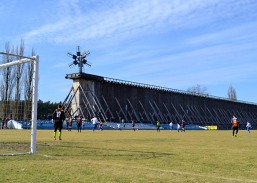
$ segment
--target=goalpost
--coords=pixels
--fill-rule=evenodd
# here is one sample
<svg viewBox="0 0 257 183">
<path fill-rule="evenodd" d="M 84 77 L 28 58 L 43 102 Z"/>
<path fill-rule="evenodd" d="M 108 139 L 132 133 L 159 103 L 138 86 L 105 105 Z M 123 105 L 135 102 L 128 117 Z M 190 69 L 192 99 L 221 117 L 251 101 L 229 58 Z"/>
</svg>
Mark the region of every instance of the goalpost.
<svg viewBox="0 0 257 183">
<path fill-rule="evenodd" d="M 39 56 L 28 57 L 24 56 L 0 52 L 0 54 L 8 56 L 12 56 L 18 58 L 23 58 L 21 59 L 6 63 L 0 65 L 0 70 L 6 68 L 13 66 L 15 66 L 26 63 L 33 62 L 33 67 L 32 86 L 32 95 L 31 114 L 31 129 L 30 146 L 30 150 L 29 152 L 19 153 L 14 153 L 0 154 L 1 155 L 8 156 L 12 156 L 22 154 L 35 154 L 36 152 L 36 142 L 37 122 L 37 111 L 38 91 L 38 81 L 39 75 L 38 77 L 39 65 Z M 1 142 L 1 138 L 0 140 Z"/>
</svg>

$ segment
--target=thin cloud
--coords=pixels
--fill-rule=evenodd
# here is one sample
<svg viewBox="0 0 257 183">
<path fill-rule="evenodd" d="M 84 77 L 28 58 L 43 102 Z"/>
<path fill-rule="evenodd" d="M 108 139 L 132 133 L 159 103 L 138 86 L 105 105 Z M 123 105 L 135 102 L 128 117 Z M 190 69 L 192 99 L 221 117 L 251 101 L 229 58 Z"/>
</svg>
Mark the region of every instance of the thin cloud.
<svg viewBox="0 0 257 183">
<path fill-rule="evenodd" d="M 127 80 L 146 83 L 175 88 L 187 88 L 197 83 L 206 84 L 230 82 L 234 80 L 241 81 L 254 75 L 256 66 L 253 61 L 256 57 L 257 39 L 256 27 L 257 1 L 253 0 L 213 0 L 209 1 L 203 0 L 148 0 L 128 0 L 122 1 L 112 0 L 108 1 L 102 0 L 89 0 L 85 1 L 79 0 L 65 0 L 53 1 L 37 1 L 36 8 L 45 7 L 32 11 L 37 12 L 33 18 L 30 13 L 25 14 L 24 22 L 19 20 L 17 16 L 0 12 L 0 14 L 10 18 L 9 22 L 14 22 L 17 29 L 11 26 L 12 33 L 4 34 L 5 38 L 17 36 L 17 40 L 24 39 L 27 45 L 32 45 L 40 51 L 42 56 L 41 74 L 45 77 L 49 71 L 45 65 L 51 64 L 51 68 L 57 69 L 56 78 L 60 78 L 69 72 L 76 72 L 78 68 L 69 69 L 68 65 L 72 60 L 65 55 L 67 51 L 72 51 L 75 46 L 80 45 L 82 50 L 89 49 L 91 54 L 88 60 L 93 62 L 93 70 L 85 70 L 94 74 Z M 238 75 L 234 76 L 229 74 L 228 70 L 238 70 Z M 48 55 L 55 49 L 56 53 L 53 57 Z M 6 8 L 16 8 L 11 5 Z M 18 10 L 26 13 L 24 9 Z M 23 7 L 27 7 L 24 3 Z"/>
<path fill-rule="evenodd" d="M 190 45 L 194 45 L 211 44 L 209 43 L 216 44 L 222 42 L 237 42 L 242 40 L 251 41 L 255 41 L 251 38 L 257 38 L 257 32 L 252 31 L 252 30 L 257 29 L 257 20 L 256 22 L 246 23 L 243 24 L 238 26 L 239 25 L 235 25 L 231 28 L 226 28 L 222 30 L 213 30 L 213 31 L 209 33 L 209 32 L 202 35 L 196 36 L 187 40 L 186 44 Z"/>
<path fill-rule="evenodd" d="M 109 7 L 109 3 L 102 3 L 101 6 L 95 6 L 93 7 L 95 11 L 83 12 L 83 1 L 60 1 L 60 6 L 61 11 L 57 12 L 59 19 L 51 23 L 43 25 L 23 35 L 26 39 L 33 38 L 38 36 L 43 38 L 49 37 L 48 41 L 51 40 L 58 43 L 65 43 L 82 39 L 86 40 L 96 38 L 110 37 L 115 38 L 117 34 L 118 37 L 125 38 L 141 34 L 142 32 L 150 34 L 157 30 L 162 31 L 170 25 L 170 29 L 178 28 L 184 26 L 188 27 L 193 24 L 198 25 L 208 21 L 213 21 L 214 16 L 210 13 L 204 16 L 203 15 L 208 7 L 218 3 L 218 0 L 210 2 L 206 1 L 193 0 L 183 3 L 180 1 L 169 1 L 163 0 L 159 1 L 154 0 L 150 1 L 133 1 L 120 3 L 112 8 Z M 85 5 L 90 6 L 86 2 Z M 89 9 L 87 6 L 85 9 Z M 200 17 L 205 17 L 204 19 Z"/>
<path fill-rule="evenodd" d="M 219 82 L 224 82 L 224 80 L 244 80 L 246 76 L 255 76 L 251 73 L 257 73 L 257 69 L 255 62 L 253 58 L 256 58 L 256 54 L 252 53 L 252 55 L 248 53 L 243 58 L 241 54 L 249 50 L 257 50 L 257 42 L 251 42 L 238 45 L 236 44 L 223 44 L 204 48 L 196 49 L 192 51 L 186 51 L 176 54 L 168 55 L 157 58 L 157 57 L 146 59 L 140 62 L 124 63 L 122 67 L 119 70 L 123 78 L 141 78 L 145 76 L 149 76 L 147 80 L 154 82 L 159 80 L 157 76 L 160 75 L 161 80 L 169 78 L 181 78 L 177 80 L 180 85 L 185 86 L 189 84 L 202 82 L 208 82 L 208 84 L 211 84 Z M 231 74 L 232 71 L 236 71 L 236 74 Z M 235 58 L 238 54 L 240 58 Z M 155 79 L 149 79 L 149 77 L 153 77 Z M 132 72 L 125 72 L 127 71 L 134 71 Z M 184 80 L 187 82 L 180 82 Z M 188 83 L 188 77 L 190 81 Z"/>
</svg>

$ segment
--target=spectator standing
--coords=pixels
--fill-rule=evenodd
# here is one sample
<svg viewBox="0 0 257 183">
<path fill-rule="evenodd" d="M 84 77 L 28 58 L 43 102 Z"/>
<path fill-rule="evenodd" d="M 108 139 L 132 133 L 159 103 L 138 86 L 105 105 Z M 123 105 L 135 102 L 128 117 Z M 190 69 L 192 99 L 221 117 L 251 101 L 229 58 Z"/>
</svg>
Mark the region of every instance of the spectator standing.
<svg viewBox="0 0 257 183">
<path fill-rule="evenodd" d="M 103 129 L 103 124 L 102 120 L 100 120 L 99 125 L 100 130 L 102 131 Z"/>
<path fill-rule="evenodd" d="M 73 120 L 72 117 L 70 117 L 69 122 L 68 131 L 71 131 L 72 127 Z"/>
<path fill-rule="evenodd" d="M 117 125 L 117 129 L 120 130 L 121 130 L 120 123 L 118 121 Z"/>
<path fill-rule="evenodd" d="M 130 121 L 132 122 L 132 128 L 135 132 L 135 124 L 134 120 Z"/>
<path fill-rule="evenodd" d="M 67 120 L 66 121 L 66 128 L 69 132 L 69 120 L 71 119 Z"/>
<path fill-rule="evenodd" d="M 171 122 L 169 123 L 170 129 L 171 131 L 173 128 L 173 123 Z"/>
<path fill-rule="evenodd" d="M 177 131 L 179 132 L 180 131 L 180 127 L 181 127 L 179 123 L 177 123 Z"/>
<path fill-rule="evenodd" d="M 122 123 L 124 130 L 125 128 L 125 126 L 124 119 L 122 119 Z"/>
<path fill-rule="evenodd" d="M 8 118 L 5 118 L 4 124 L 4 128 L 7 129 L 7 124 L 9 120 Z"/>
<path fill-rule="evenodd" d="M 182 120 L 181 125 L 181 132 L 184 131 L 185 133 L 185 122 L 186 121 Z"/>
<path fill-rule="evenodd" d="M 4 121 L 5 121 L 3 117 L 1 128 L 4 129 Z"/>
</svg>

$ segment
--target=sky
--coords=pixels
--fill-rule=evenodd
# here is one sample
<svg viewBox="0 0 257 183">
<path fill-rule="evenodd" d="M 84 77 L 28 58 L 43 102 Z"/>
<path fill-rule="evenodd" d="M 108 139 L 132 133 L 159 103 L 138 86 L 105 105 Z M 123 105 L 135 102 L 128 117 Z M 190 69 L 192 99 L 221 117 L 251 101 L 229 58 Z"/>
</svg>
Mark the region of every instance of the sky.
<svg viewBox="0 0 257 183">
<path fill-rule="evenodd" d="M 1 0 L 0 7 L 0 50 L 3 51 L 7 42 L 17 47 L 22 39 L 25 44 L 25 55 L 30 57 L 32 48 L 39 57 L 39 99 L 45 102 L 59 102 L 65 99 L 72 86 L 72 80 L 65 79 L 66 74 L 75 73 L 79 71 L 78 67 L 69 68 L 72 59 L 66 53 L 76 53 L 77 46 L 80 46 L 81 52 L 87 51 L 91 53 L 87 57 L 88 62 L 93 65 L 90 67 L 84 66 L 84 72 L 111 78 L 148 84 L 181 90 L 186 90 L 197 85 L 207 88 L 209 95 L 227 98 L 229 86 L 233 86 L 236 92 L 238 100 L 257 104 L 257 5 L 257 0 L 126 0 L 12 0 Z"/>
</svg>

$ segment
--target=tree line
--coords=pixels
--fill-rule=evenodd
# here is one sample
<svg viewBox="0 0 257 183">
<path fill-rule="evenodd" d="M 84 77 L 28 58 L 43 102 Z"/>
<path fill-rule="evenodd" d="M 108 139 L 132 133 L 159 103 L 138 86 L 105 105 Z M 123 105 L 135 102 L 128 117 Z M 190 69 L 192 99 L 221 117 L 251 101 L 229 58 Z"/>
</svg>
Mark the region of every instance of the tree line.
<svg viewBox="0 0 257 183">
<path fill-rule="evenodd" d="M 19 120 L 24 119 L 31 119 L 31 114 L 32 92 L 33 88 L 32 84 L 33 74 L 33 62 L 24 64 L 20 64 L 13 66 L 7 67 L 0 70 L 0 118 L 11 118 Z M 3 52 L 7 54 L 0 55 L 2 56 L 1 60 L 1 64 L 4 64 L 12 62 L 16 60 L 20 60 L 23 58 L 21 56 L 24 56 L 25 47 L 23 39 L 18 46 L 13 46 L 8 42 L 6 42 Z M 31 56 L 35 56 L 35 51 L 33 48 L 31 51 Z M 21 55 L 19 56 L 14 56 L 8 54 Z"/>
<path fill-rule="evenodd" d="M 33 80 L 33 71 L 34 67 L 33 62 L 22 64 L 8 67 L 0 70 L 0 119 L 2 120 L 6 118 L 13 119 L 18 121 L 22 120 L 29 121 L 31 118 L 32 102 Z M 13 46 L 8 42 L 6 42 L 3 52 L 7 54 L 1 54 L 1 64 L 9 63 L 23 58 L 21 56 L 24 56 L 25 49 L 25 45 L 23 40 L 21 40 L 18 46 Z M 47 119 L 53 112 L 58 104 L 62 103 L 60 101 L 59 103 L 43 102 L 42 100 L 38 100 L 38 119 Z M 32 47 L 31 53 L 31 57 L 36 55 L 35 51 Z M 19 55 L 19 56 L 12 56 L 8 54 Z"/>
<path fill-rule="evenodd" d="M 54 102 L 54 103 L 49 101 L 45 102 L 44 102 L 41 100 L 38 101 L 38 102 L 37 119 L 44 120 L 48 120 L 52 119 L 52 116 L 51 116 L 59 104 L 62 104 L 62 102 L 56 103 L 58 102 Z"/>
<path fill-rule="evenodd" d="M 203 95 L 209 95 L 208 88 L 206 87 L 204 87 L 198 84 L 195 86 L 191 87 L 186 90 L 189 92 L 190 92 Z M 230 85 L 228 90 L 227 93 L 227 98 L 230 100 L 236 101 L 237 100 L 237 96 L 236 91 L 232 85 Z"/>
</svg>

